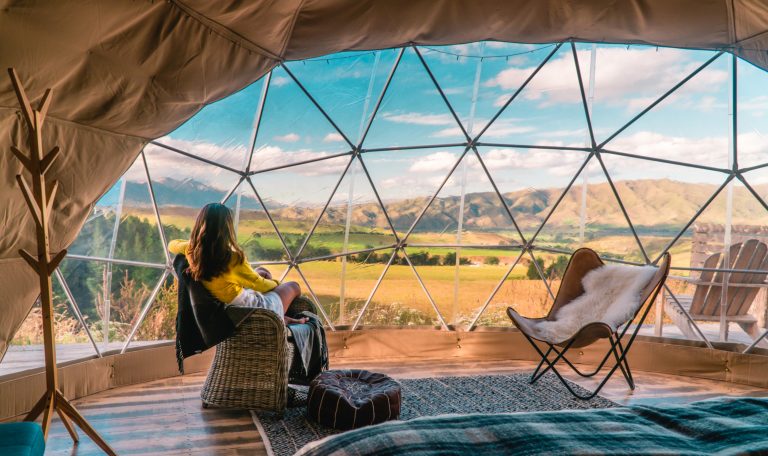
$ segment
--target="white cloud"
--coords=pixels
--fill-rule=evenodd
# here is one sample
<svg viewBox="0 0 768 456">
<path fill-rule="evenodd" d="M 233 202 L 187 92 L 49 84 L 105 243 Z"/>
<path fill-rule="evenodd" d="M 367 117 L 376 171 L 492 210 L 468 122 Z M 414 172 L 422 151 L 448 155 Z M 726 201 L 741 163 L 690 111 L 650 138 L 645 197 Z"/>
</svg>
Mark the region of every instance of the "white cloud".
<svg viewBox="0 0 768 456">
<path fill-rule="evenodd" d="M 586 158 L 587 154 L 576 152 L 528 149 L 524 150 L 516 149 L 492 149 L 482 154 L 484 162 L 492 174 L 515 172 L 523 173 L 527 170 L 541 169 L 554 176 L 572 176 Z"/>
<path fill-rule="evenodd" d="M 641 96 L 637 97 L 634 97 L 628 100 L 627 101 L 627 111 L 640 111 L 646 108 L 652 104 L 659 97 L 646 96 L 648 97 Z"/>
<path fill-rule="evenodd" d="M 583 139 L 587 133 L 586 127 L 582 129 L 576 129 L 570 130 L 566 129 L 560 130 L 548 131 L 536 133 L 534 136 L 538 137 L 555 138 L 576 138 Z"/>
<path fill-rule="evenodd" d="M 656 50 L 649 49 L 600 48 L 598 52 L 596 62 L 595 99 L 602 102 L 634 108 L 639 105 L 646 106 L 645 101 L 656 99 L 698 67 L 702 63 L 690 60 L 688 51 L 664 48 Z M 544 66 L 521 94 L 525 99 L 539 101 L 542 106 L 557 103 L 579 103 L 581 99 L 574 62 L 569 52 Z M 727 81 L 728 72 L 709 66 L 683 86 L 682 90 L 693 92 L 711 92 L 717 90 L 719 84 Z M 486 82 L 485 86 L 498 87 L 505 91 L 515 91 L 534 70 L 536 66 L 506 68 Z M 577 52 L 583 75 L 589 75 L 590 52 L 586 50 Z M 499 98 L 496 103 L 504 103 L 509 96 Z"/>
<path fill-rule="evenodd" d="M 747 167 L 765 163 L 768 156 L 768 137 L 764 136 L 756 131 L 738 134 L 737 143 L 739 158 L 739 165 L 742 167 Z"/>
<path fill-rule="evenodd" d="M 506 138 L 515 135 L 519 135 L 529 133 L 536 131 L 535 127 L 528 125 L 521 125 L 519 119 L 497 119 L 483 135 L 483 139 L 486 140 L 490 138 Z M 488 121 L 475 121 L 478 126 L 477 131 L 481 128 L 484 128 Z"/>
<path fill-rule="evenodd" d="M 428 114 L 415 112 L 397 113 L 381 113 L 384 119 L 391 122 L 427 126 L 444 126 L 446 127 L 436 131 L 429 136 L 439 138 L 463 138 L 463 134 L 461 129 L 456 123 L 456 121 L 451 114 Z M 535 127 L 528 125 L 519 125 L 521 119 L 513 118 L 509 119 L 497 119 L 488 131 L 484 134 L 484 138 L 505 138 L 513 135 L 529 133 L 535 131 Z M 474 119 L 474 131 L 479 132 L 481 128 L 484 128 L 489 119 L 479 118 Z"/>
<path fill-rule="evenodd" d="M 233 173 L 216 166 L 181 155 L 156 145 L 148 144 L 145 148 L 150 175 L 153 180 L 160 180 L 166 178 L 172 178 L 177 179 L 186 178 L 195 180 L 220 190 L 228 191 L 237 180 L 237 176 Z M 181 140 L 166 136 L 157 140 L 160 143 L 236 169 L 245 167 L 247 148 L 243 145 L 221 146 L 205 142 Z M 146 182 L 146 176 L 143 167 L 138 160 L 125 174 L 126 180 L 138 182 Z"/>
<path fill-rule="evenodd" d="M 292 150 L 289 151 L 277 146 L 264 146 L 254 151 L 252 169 L 264 169 L 287 165 L 294 163 L 318 159 L 332 155 L 332 153 L 323 151 L 314 151 L 306 149 Z M 294 172 L 301 175 L 308 176 L 313 176 L 335 174 L 339 175 L 349 160 L 350 159 L 346 156 L 321 161 L 286 169 L 290 172 Z"/>
<path fill-rule="evenodd" d="M 768 95 L 761 95 L 748 100 L 738 100 L 738 110 L 750 112 L 754 116 L 762 116 L 768 109 Z"/>
<path fill-rule="evenodd" d="M 418 195 L 427 195 L 434 192 L 443 181 L 445 175 L 427 176 L 407 176 L 407 175 L 384 179 L 376 186 L 386 190 L 393 190 L 399 193 L 402 193 L 403 189 L 408 189 L 404 194 L 398 194 L 394 199 L 399 199 L 405 197 L 412 197 Z"/>
<path fill-rule="evenodd" d="M 471 87 L 450 87 L 446 88 L 442 88 L 445 95 L 459 95 L 464 93 L 468 91 Z"/>
<path fill-rule="evenodd" d="M 221 190 L 228 191 L 237 180 L 237 176 L 231 172 L 195 159 L 189 158 L 155 145 L 150 144 L 145 147 L 152 180 L 183 177 L 192 179 Z M 181 140 L 165 136 L 157 141 L 169 146 L 236 169 L 245 169 L 247 149 L 244 145 L 225 146 L 204 142 Z M 314 160 L 336 154 L 337 152 L 316 151 L 307 149 L 289 150 L 274 145 L 261 147 L 254 152 L 252 160 L 252 170 L 265 169 L 310 160 Z M 291 172 L 304 176 L 339 175 L 350 158 L 343 156 L 287 169 Z M 146 182 L 143 166 L 135 165 L 126 174 L 127 179 L 138 182 Z"/>
<path fill-rule="evenodd" d="M 385 112 L 381 114 L 384 119 L 391 122 L 418 125 L 438 126 L 447 125 L 454 125 L 456 122 L 450 114 L 428 114 L 415 112 L 399 113 Z"/>
<path fill-rule="evenodd" d="M 463 133 L 460 127 L 456 126 L 457 127 L 451 127 L 439 130 L 436 132 L 430 135 L 430 137 L 441 138 L 448 138 L 463 137 Z"/>
<path fill-rule="evenodd" d="M 483 135 L 483 139 L 494 139 L 507 138 L 514 135 L 519 135 L 533 132 L 537 129 L 530 125 L 522 125 L 522 119 L 512 118 L 497 119 Z M 456 126 L 438 130 L 429 136 L 439 138 L 463 138 L 462 129 Z M 473 133 L 476 134 L 487 125 L 489 119 L 481 118 L 474 119 L 473 129 Z"/>
<path fill-rule="evenodd" d="M 341 134 L 337 133 L 329 133 L 323 138 L 323 142 L 340 142 L 344 141 L 344 140 Z"/>
<path fill-rule="evenodd" d="M 273 77 L 270 82 L 270 86 L 281 87 L 286 85 L 291 81 L 288 77 L 282 76 L 276 76 L 278 77 Z"/>
<path fill-rule="evenodd" d="M 620 136 L 611 141 L 607 149 L 630 153 L 637 155 L 687 162 L 723 168 L 727 168 L 728 142 L 727 137 L 722 136 L 700 137 L 696 138 L 677 136 L 668 136 L 656 132 L 643 131 L 624 137 Z"/>
<path fill-rule="evenodd" d="M 275 140 L 278 141 L 291 143 L 298 142 L 301 138 L 298 134 L 294 133 L 290 133 L 283 135 L 274 137 Z"/>
<path fill-rule="evenodd" d="M 445 171 L 450 170 L 457 160 L 457 156 L 449 152 L 442 151 L 430 154 L 412 163 L 407 172 L 419 173 Z"/>
</svg>

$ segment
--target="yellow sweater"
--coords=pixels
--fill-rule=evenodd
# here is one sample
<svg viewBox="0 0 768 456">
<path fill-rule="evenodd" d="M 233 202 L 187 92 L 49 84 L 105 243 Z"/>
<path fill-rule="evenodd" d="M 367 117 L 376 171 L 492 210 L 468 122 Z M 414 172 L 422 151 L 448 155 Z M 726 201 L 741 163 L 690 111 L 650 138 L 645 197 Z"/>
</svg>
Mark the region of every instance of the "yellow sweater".
<svg viewBox="0 0 768 456">
<path fill-rule="evenodd" d="M 270 291 L 280 284 L 277 280 L 266 279 L 255 272 L 245 258 L 239 264 L 233 258 L 228 270 L 210 280 L 205 280 L 202 282 L 206 289 L 212 293 L 219 300 L 227 304 L 231 303 L 240 293 L 245 287 L 262 293 Z M 182 254 L 188 255 L 189 240 L 174 240 L 169 243 L 168 250 L 175 255 Z"/>
</svg>

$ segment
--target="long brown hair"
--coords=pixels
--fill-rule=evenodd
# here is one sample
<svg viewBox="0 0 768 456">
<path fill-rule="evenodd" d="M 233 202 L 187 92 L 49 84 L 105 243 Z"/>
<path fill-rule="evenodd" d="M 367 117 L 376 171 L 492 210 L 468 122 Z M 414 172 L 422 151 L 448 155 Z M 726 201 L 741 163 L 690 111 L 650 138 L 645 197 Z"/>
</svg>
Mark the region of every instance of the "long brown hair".
<svg viewBox="0 0 768 456">
<path fill-rule="evenodd" d="M 225 205 L 218 203 L 211 203 L 203 207 L 198 216 L 191 234 L 188 252 L 189 272 L 194 280 L 209 280 L 225 272 L 234 257 L 238 263 L 244 260 L 244 253 L 237 244 L 232 215 L 231 211 Z"/>
</svg>

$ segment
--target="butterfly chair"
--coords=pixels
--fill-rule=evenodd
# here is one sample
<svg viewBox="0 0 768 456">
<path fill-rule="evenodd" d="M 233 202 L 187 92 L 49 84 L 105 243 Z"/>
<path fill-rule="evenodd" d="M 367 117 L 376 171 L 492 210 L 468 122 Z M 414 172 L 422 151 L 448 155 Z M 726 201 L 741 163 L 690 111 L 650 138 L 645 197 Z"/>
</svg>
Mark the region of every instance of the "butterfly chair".
<svg viewBox="0 0 768 456">
<path fill-rule="evenodd" d="M 616 370 L 620 369 L 630 388 L 634 390 L 634 382 L 627 358 L 627 354 L 639 331 L 641 325 L 635 325 L 625 345 L 622 341 L 631 326 L 630 323 L 641 314 L 640 322 L 645 319 L 669 272 L 670 254 L 665 254 L 656 272 L 642 291 L 640 297 L 640 304 L 630 319 L 615 329 L 603 321 L 597 321 L 586 324 L 565 340 L 557 341 L 550 341 L 537 338 L 537 325 L 545 321 L 555 321 L 559 310 L 573 301 L 585 292 L 582 281 L 588 272 L 605 265 L 596 252 L 586 247 L 574 252 L 565 271 L 557 296 L 547 316 L 540 318 L 527 318 L 520 315 L 511 307 L 507 309 L 507 314 L 540 356 L 541 360 L 531 377 L 530 382 L 534 383 L 551 369 L 572 395 L 580 399 L 588 400 L 597 395 Z M 578 369 L 566 356 L 569 350 L 588 346 L 602 339 L 607 339 L 609 343 L 608 351 L 594 371 L 585 373 Z M 556 366 L 561 360 L 582 377 L 593 377 L 601 371 L 612 355 L 616 363 L 593 391 L 585 395 L 577 393 L 561 375 Z M 547 347 L 546 353 L 540 348 L 539 342 Z M 550 360 L 550 354 L 555 357 Z"/>
<path fill-rule="evenodd" d="M 754 339 L 758 338 L 761 334 L 757 318 L 749 313 L 760 289 L 766 287 L 766 277 L 768 277 L 768 245 L 755 239 L 732 245 L 729 252 L 729 268 L 725 267 L 725 258 L 721 259 L 721 253 L 713 254 L 706 259 L 703 265 L 703 270 L 698 279 L 679 278 L 685 281 L 694 284 L 696 288 L 693 295 L 664 295 L 666 313 L 687 337 L 693 339 L 698 338 L 691 323 L 677 304 L 684 308 L 693 320 L 713 322 L 719 322 L 721 318 L 721 303 L 723 295 L 724 272 L 715 273 L 713 269 L 751 270 L 756 272 L 737 272 L 730 274 L 727 280 L 728 285 L 726 295 L 724 335 L 728 339 L 728 323 L 736 323 L 749 335 Z M 762 346 L 768 346 L 764 341 Z"/>
</svg>

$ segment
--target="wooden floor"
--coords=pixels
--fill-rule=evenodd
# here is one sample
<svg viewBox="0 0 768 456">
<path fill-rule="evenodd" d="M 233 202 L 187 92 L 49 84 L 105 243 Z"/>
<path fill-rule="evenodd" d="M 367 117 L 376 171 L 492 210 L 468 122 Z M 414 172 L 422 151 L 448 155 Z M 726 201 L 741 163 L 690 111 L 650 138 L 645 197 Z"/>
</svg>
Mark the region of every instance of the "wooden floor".
<svg viewBox="0 0 768 456">
<path fill-rule="evenodd" d="M 202 409 L 199 394 L 205 376 L 200 373 L 111 390 L 76 401 L 76 405 L 119 454 L 182 455 L 260 455 L 267 453 L 248 411 Z M 634 372 L 638 388 L 631 394 L 619 374 L 607 384 L 601 395 L 622 404 L 639 404 L 682 403 L 720 396 L 768 396 L 768 390 L 704 380 L 640 372 Z M 396 378 L 402 378 L 530 372 L 534 366 L 527 362 L 492 361 L 470 362 L 398 361 L 370 363 L 333 363 L 333 368 L 363 368 L 387 373 Z M 59 421 L 55 421 L 50 433 L 46 455 L 79 455 L 102 454 L 85 436 L 79 445 L 75 446 Z"/>
</svg>

